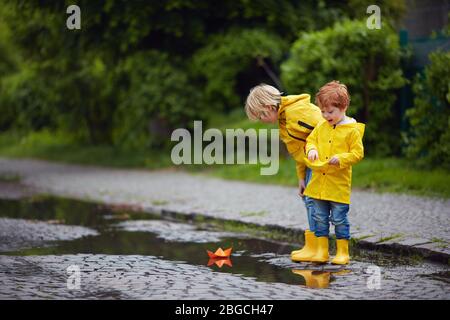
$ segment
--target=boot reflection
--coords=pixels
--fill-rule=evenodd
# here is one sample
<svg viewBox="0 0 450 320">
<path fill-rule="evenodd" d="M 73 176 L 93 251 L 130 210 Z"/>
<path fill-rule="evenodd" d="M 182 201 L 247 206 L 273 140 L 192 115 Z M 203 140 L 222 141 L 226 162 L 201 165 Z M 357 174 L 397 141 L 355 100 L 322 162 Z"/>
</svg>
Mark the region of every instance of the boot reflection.
<svg viewBox="0 0 450 320">
<path fill-rule="evenodd" d="M 292 270 L 293 273 L 300 275 L 305 279 L 305 285 L 310 288 L 327 288 L 329 285 L 330 276 L 330 272 L 326 272 L 311 270 Z"/>
<path fill-rule="evenodd" d="M 305 286 L 312 288 L 326 288 L 329 286 L 331 275 L 337 275 L 337 276 L 346 274 L 350 272 L 350 270 L 342 270 L 335 272 L 325 271 L 311 270 L 293 269 L 292 272 L 299 275 L 303 277 L 305 281 Z"/>
<path fill-rule="evenodd" d="M 344 269 L 336 272 L 332 272 L 333 275 L 335 276 L 344 275 L 350 273 L 351 271 L 347 269 Z"/>
</svg>

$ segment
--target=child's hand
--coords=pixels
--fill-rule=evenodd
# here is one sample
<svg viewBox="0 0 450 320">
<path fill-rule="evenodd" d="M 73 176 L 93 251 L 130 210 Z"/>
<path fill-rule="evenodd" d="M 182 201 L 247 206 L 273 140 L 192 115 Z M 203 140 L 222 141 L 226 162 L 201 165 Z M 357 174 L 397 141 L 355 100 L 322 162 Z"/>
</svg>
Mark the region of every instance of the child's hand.
<svg viewBox="0 0 450 320">
<path fill-rule="evenodd" d="M 336 156 L 334 156 L 330 159 L 329 164 L 332 165 L 339 165 L 340 161 L 339 163 L 339 158 Z"/>
<path fill-rule="evenodd" d="M 303 197 L 304 196 L 303 193 L 306 187 L 305 185 L 305 181 L 306 180 L 303 179 L 299 180 L 299 196 Z"/>
<path fill-rule="evenodd" d="M 317 150 L 313 149 L 311 149 L 308 153 L 308 158 L 310 161 L 314 161 L 318 159 L 319 158 Z"/>
</svg>

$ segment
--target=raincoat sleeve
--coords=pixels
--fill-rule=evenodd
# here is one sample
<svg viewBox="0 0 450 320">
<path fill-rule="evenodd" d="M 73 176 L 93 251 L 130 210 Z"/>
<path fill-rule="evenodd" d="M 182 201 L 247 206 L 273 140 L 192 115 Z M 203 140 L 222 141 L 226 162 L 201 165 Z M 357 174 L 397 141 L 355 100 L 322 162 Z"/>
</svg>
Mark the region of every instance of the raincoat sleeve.
<svg viewBox="0 0 450 320">
<path fill-rule="evenodd" d="M 299 180 L 304 180 L 305 178 L 306 166 L 304 162 L 298 161 L 296 163 L 296 169 L 297 175 Z"/>
<path fill-rule="evenodd" d="M 364 149 L 362 141 L 362 138 L 360 134 L 357 130 L 354 130 L 350 136 L 350 149 L 348 153 L 342 153 L 335 155 L 339 160 L 339 166 L 342 170 L 342 168 L 347 168 L 357 163 L 363 159 L 364 155 Z"/>
<path fill-rule="evenodd" d="M 318 142 L 318 137 L 317 135 L 318 131 L 318 127 L 316 127 L 311 133 L 308 137 L 306 141 L 307 143 L 306 142 L 305 154 L 307 158 L 309 151 L 313 149 L 318 150 L 317 146 Z"/>
</svg>

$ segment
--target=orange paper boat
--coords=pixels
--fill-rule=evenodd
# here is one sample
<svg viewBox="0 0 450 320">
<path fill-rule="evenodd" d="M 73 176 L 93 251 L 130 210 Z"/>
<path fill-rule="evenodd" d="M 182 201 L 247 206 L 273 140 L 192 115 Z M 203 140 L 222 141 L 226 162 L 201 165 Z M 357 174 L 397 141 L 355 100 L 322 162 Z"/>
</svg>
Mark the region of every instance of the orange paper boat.
<svg viewBox="0 0 450 320">
<path fill-rule="evenodd" d="M 229 248 L 225 250 L 221 250 L 223 249 L 219 247 L 216 251 L 215 253 L 211 252 L 212 251 L 207 250 L 208 256 L 213 259 L 222 258 L 228 258 L 231 254 L 232 248 Z"/>
</svg>

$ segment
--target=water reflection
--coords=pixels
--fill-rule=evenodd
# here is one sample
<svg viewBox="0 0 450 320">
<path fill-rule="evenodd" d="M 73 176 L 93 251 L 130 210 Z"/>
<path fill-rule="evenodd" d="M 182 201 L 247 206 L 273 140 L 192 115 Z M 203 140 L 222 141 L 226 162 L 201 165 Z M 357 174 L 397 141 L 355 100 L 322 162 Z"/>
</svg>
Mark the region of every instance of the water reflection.
<svg viewBox="0 0 450 320">
<path fill-rule="evenodd" d="M 303 277 L 306 287 L 313 288 L 327 288 L 331 282 L 332 276 L 338 276 L 350 273 L 352 271 L 345 269 L 336 272 L 324 271 L 315 270 L 299 269 L 293 269 L 292 272 L 302 277 Z"/>
<path fill-rule="evenodd" d="M 232 263 L 230 258 L 210 258 L 208 261 L 207 266 L 210 266 L 214 264 L 221 268 L 224 264 L 230 267 L 232 267 Z"/>
<path fill-rule="evenodd" d="M 128 220 L 135 221 L 159 221 L 147 213 L 131 212 L 117 212 L 106 206 L 78 201 L 56 198 L 41 198 L 18 201 L 0 200 L 0 216 L 19 219 L 47 221 L 69 225 L 82 225 L 97 230 L 99 234 L 66 241 L 54 241 L 45 246 L 38 245 L 31 248 L 14 251 L 0 252 L 0 254 L 25 256 L 26 255 L 59 255 L 74 254 L 145 255 L 202 266 L 206 264 L 215 272 L 231 273 L 254 278 L 258 281 L 298 284 L 298 276 L 294 275 L 289 268 L 270 264 L 262 255 L 279 256 L 283 257 L 291 251 L 292 247 L 283 247 L 280 253 L 280 244 L 262 239 L 253 239 L 248 237 L 240 238 L 241 235 L 235 234 L 231 237 L 223 237 L 223 232 L 208 231 L 213 237 L 201 237 L 204 242 L 197 241 L 199 237 L 190 236 L 202 232 L 191 224 L 191 228 L 181 228 L 173 222 L 166 221 L 162 224 L 167 226 L 166 231 L 177 234 L 177 238 L 170 237 L 145 224 L 137 223 L 145 228 L 123 228 L 123 222 Z M 206 263 L 205 258 L 206 250 L 219 247 L 226 248 L 233 248 L 236 253 L 232 259 L 217 260 Z M 157 224 L 149 224 L 154 227 L 161 225 Z"/>
</svg>

